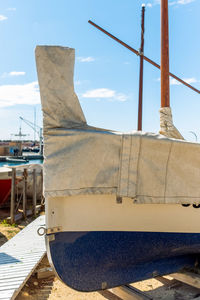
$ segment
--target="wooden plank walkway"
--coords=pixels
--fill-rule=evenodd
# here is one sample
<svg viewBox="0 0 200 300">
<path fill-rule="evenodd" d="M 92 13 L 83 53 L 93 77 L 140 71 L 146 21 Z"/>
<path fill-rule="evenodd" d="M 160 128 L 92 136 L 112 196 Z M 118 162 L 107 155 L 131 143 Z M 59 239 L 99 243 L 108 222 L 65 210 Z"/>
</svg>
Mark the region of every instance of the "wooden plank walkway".
<svg viewBox="0 0 200 300">
<path fill-rule="evenodd" d="M 41 216 L 32 222 L 27 226 L 20 232 L 10 240 L 0 247 L 0 300 L 13 300 L 18 294 L 21 289 L 33 272 L 44 256 L 46 252 L 45 241 L 44 236 L 39 236 L 37 233 L 37 229 L 41 226 L 45 226 L 45 216 Z"/>
</svg>

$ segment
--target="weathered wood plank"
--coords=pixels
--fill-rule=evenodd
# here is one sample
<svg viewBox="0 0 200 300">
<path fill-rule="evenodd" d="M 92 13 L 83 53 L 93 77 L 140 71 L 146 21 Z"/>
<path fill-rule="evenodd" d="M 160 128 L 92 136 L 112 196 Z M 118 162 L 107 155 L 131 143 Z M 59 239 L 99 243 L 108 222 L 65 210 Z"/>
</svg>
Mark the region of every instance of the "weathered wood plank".
<svg viewBox="0 0 200 300">
<path fill-rule="evenodd" d="M 16 170 L 14 167 L 12 170 L 12 175 L 11 190 L 11 199 L 10 210 L 10 214 L 11 224 L 13 224 L 15 220 L 14 219 L 15 202 L 15 197 L 16 181 Z"/>
<path fill-rule="evenodd" d="M 55 274 L 51 267 L 44 267 L 46 268 L 42 268 L 37 271 L 37 278 L 40 279 L 47 278 L 51 276 L 54 276 Z"/>
<path fill-rule="evenodd" d="M 23 215 L 25 219 L 28 216 L 26 215 L 27 209 L 26 211 L 27 205 L 27 181 L 28 173 L 26 168 L 25 167 L 23 174 L 24 177 L 23 182 Z"/>
<path fill-rule="evenodd" d="M 109 291 L 120 298 L 124 300 L 151 300 L 152 298 L 143 292 L 129 285 L 126 285 L 122 286 L 110 289 Z"/>
<path fill-rule="evenodd" d="M 196 288 L 200 289 L 200 275 L 190 272 L 186 272 L 187 271 L 183 272 L 170 274 L 170 276 L 177 280 L 192 286 Z"/>
<path fill-rule="evenodd" d="M 36 206 L 37 202 L 36 204 L 37 200 L 36 202 L 37 198 L 36 200 L 37 196 L 37 182 L 36 173 L 36 169 L 33 169 L 33 214 L 36 218 Z"/>
</svg>

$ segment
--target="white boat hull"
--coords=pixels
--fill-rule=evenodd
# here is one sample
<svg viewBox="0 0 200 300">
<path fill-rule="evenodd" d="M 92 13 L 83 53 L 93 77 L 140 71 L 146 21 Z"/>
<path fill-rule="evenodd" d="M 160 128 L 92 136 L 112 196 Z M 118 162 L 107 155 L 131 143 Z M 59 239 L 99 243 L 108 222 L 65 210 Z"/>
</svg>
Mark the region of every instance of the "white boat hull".
<svg viewBox="0 0 200 300">
<path fill-rule="evenodd" d="M 63 231 L 125 231 L 160 232 L 195 233 L 200 233 L 200 208 L 194 208 L 193 205 L 185 207 L 180 204 L 134 204 L 132 199 L 123 197 L 121 205 L 116 202 L 116 197 L 112 195 L 78 195 L 80 196 L 49 198 L 46 207 L 47 214 L 46 219 L 47 228 L 61 226 Z"/>
<path fill-rule="evenodd" d="M 46 221 L 49 232 L 46 238 L 49 259 L 61 280 L 76 290 L 85 291 L 91 291 L 105 289 L 155 276 L 168 274 L 179 270 L 185 267 L 194 267 L 197 262 L 197 257 L 200 252 L 200 224 L 199 219 L 200 209 L 196 208 L 191 205 L 187 207 L 177 204 L 133 204 L 133 200 L 129 198 L 123 198 L 121 204 L 117 203 L 115 197 L 110 195 L 95 195 L 91 196 L 83 196 L 48 198 L 47 205 Z M 50 230 L 56 231 L 59 226 L 59 231 L 52 234 Z"/>
</svg>

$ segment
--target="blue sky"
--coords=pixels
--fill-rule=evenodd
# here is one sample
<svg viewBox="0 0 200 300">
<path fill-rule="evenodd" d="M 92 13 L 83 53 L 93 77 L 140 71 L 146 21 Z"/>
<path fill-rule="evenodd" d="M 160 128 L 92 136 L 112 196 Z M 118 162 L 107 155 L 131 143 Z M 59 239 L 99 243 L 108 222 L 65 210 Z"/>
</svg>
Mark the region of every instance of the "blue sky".
<svg viewBox="0 0 200 300">
<path fill-rule="evenodd" d="M 37 124 L 42 126 L 42 118 L 39 93 L 35 63 L 34 50 L 37 45 L 60 45 L 75 48 L 76 52 L 75 75 L 75 89 L 78 95 L 87 120 L 90 125 L 122 131 L 129 131 L 137 129 L 137 121 L 139 58 L 88 24 L 88 20 L 90 19 L 136 49 L 140 47 L 140 19 L 142 2 L 146 4 L 145 27 L 145 55 L 160 63 L 160 5 L 159 0 L 64 0 L 8 0 L 0 2 L 0 34 L 1 38 L 0 67 L 0 139 L 9 139 L 12 133 L 18 133 L 20 124 L 19 116 L 34 122 L 34 108 L 37 113 Z M 199 33 L 200 23 L 200 0 L 169 0 L 170 46 L 170 71 L 181 77 L 200 90 L 200 37 Z M 170 87 L 171 104 L 175 125 L 188 140 L 195 141 L 194 135 L 190 131 L 195 132 L 200 140 L 200 95 L 172 80 Z M 160 71 L 145 62 L 144 67 L 143 131 L 158 132 L 159 128 L 160 84 Z M 22 132 L 33 136 L 33 132 L 27 125 L 22 123 Z"/>
</svg>

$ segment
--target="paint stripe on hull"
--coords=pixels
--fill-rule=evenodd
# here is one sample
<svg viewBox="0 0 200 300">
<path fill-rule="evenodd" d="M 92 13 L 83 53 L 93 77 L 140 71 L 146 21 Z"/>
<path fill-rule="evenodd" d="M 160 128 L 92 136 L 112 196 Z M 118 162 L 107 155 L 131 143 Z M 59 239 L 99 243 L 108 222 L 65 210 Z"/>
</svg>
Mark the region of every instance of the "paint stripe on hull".
<svg viewBox="0 0 200 300">
<path fill-rule="evenodd" d="M 116 204 L 116 196 L 112 195 L 81 195 L 77 196 L 52 198 L 47 199 L 46 212 L 46 224 L 47 228 L 62 227 L 62 231 L 78 232 L 83 231 L 125 231 L 158 232 L 200 233 L 200 209 L 195 208 L 191 205 L 188 207 L 184 207 L 179 204 L 133 204 L 133 199 L 127 198 L 123 198 L 122 204 Z"/>
<path fill-rule="evenodd" d="M 55 241 L 47 242 L 48 254 L 59 277 L 69 286 L 77 290 L 84 291 L 94 291 L 109 288 L 149 278 L 153 276 L 168 274 L 176 272 L 184 267 L 191 267 L 195 264 L 197 257 L 200 252 L 200 234 L 176 233 L 148 232 L 95 232 L 61 232 L 55 234 Z"/>
</svg>

